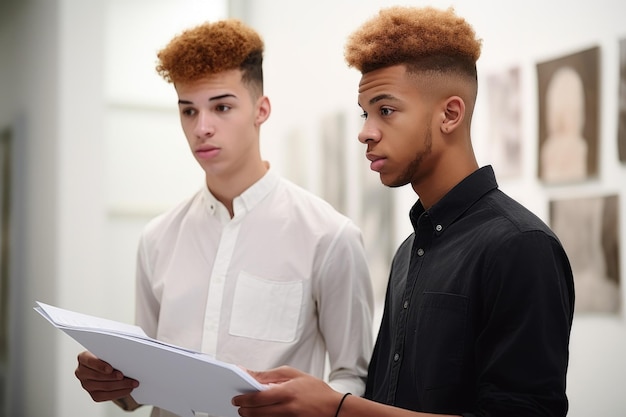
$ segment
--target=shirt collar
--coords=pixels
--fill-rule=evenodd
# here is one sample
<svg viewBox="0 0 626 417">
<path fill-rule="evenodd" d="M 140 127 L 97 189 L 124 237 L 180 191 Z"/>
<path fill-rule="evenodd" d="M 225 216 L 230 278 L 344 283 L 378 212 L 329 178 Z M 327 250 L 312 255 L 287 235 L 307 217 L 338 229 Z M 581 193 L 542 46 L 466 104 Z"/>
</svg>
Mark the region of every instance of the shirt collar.
<svg viewBox="0 0 626 417">
<path fill-rule="evenodd" d="M 233 200 L 233 205 L 234 217 L 240 216 L 250 211 L 257 205 L 275 188 L 279 181 L 279 175 L 269 168 L 265 175 Z M 225 206 L 219 201 L 215 197 L 205 185 L 203 191 L 207 205 L 207 210 L 211 214 L 230 221 L 230 216 Z"/>
<path fill-rule="evenodd" d="M 437 234 L 443 233 L 448 227 L 472 205 L 490 191 L 498 187 L 493 169 L 489 164 L 475 171 L 460 182 L 434 205 L 426 211 L 419 199 L 412 208 L 410 212 L 410 219 L 414 229 L 417 230 L 418 221 L 422 213 L 426 212 L 432 223 L 434 229 Z"/>
</svg>

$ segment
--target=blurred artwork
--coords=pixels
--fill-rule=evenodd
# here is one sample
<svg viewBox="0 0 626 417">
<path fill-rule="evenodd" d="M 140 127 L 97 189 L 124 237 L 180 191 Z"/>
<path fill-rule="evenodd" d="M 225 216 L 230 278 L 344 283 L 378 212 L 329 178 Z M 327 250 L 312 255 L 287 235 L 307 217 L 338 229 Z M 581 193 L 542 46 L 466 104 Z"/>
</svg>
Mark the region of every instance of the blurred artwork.
<svg viewBox="0 0 626 417">
<path fill-rule="evenodd" d="M 486 78 L 489 120 L 489 131 L 488 135 L 489 145 L 489 159 L 496 173 L 499 178 L 512 178 L 521 176 L 522 161 L 521 138 L 521 104 L 520 81 L 520 71 L 518 67 L 490 75 Z"/>
<path fill-rule="evenodd" d="M 394 190 L 381 183 L 379 174 L 370 170 L 368 165 L 364 163 L 364 167 L 362 171 L 362 198 L 358 223 L 362 230 L 364 238 L 364 243 L 373 287 L 375 304 L 383 306 L 392 259 L 396 249 L 395 244 L 395 217 Z"/>
<path fill-rule="evenodd" d="M 339 211 L 346 214 L 347 210 L 347 195 L 346 184 L 347 180 L 345 172 L 347 154 L 346 145 L 346 116 L 342 111 L 328 114 L 322 118 L 320 127 L 322 148 L 321 155 L 320 171 L 321 177 L 321 193 L 322 197 Z"/>
<path fill-rule="evenodd" d="M 550 201 L 550 220 L 552 229 L 561 241 L 572 266 L 576 294 L 575 311 L 582 313 L 619 313 L 621 302 L 620 298 L 619 241 L 618 195 L 595 197 Z"/>
<path fill-rule="evenodd" d="M 544 183 L 558 183 L 579 182 L 597 174 L 598 168 L 598 108 L 599 96 L 598 83 L 599 47 L 591 49 L 551 61 L 538 64 L 537 69 L 539 93 L 539 151 L 538 176 Z"/>
<path fill-rule="evenodd" d="M 618 145 L 619 161 L 626 163 L 626 39 L 622 39 L 619 44 L 620 55 L 619 86 L 618 117 Z"/>
<path fill-rule="evenodd" d="M 395 252 L 395 240 L 394 191 L 381 183 L 379 174 L 369 169 L 369 163 L 365 157 L 365 149 L 356 140 L 362 119 L 349 117 L 349 112 L 338 111 L 324 115 L 320 121 L 320 159 L 319 168 L 321 196 L 338 210 L 351 218 L 361 231 L 373 288 L 375 304 L 381 306 L 384 301 L 392 257 Z"/>
</svg>

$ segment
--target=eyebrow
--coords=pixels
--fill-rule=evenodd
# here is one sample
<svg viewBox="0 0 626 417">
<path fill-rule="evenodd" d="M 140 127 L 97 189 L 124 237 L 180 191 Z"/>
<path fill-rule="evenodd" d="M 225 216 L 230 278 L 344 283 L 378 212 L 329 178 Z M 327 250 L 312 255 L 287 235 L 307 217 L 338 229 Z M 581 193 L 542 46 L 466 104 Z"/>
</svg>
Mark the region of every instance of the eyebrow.
<svg viewBox="0 0 626 417">
<path fill-rule="evenodd" d="M 233 94 L 228 93 L 209 98 L 208 102 L 218 100 L 229 97 L 235 98 L 237 97 Z M 186 105 L 193 104 L 193 102 L 187 100 L 183 100 L 179 99 L 178 102 L 179 105 Z"/>
<path fill-rule="evenodd" d="M 398 100 L 396 97 L 390 94 L 381 94 L 377 96 L 376 96 L 369 100 L 369 105 L 374 104 L 379 101 L 387 99 L 388 100 Z"/>
<path fill-rule="evenodd" d="M 372 105 L 382 100 L 390 100 L 397 101 L 398 99 L 394 96 L 390 94 L 381 94 L 370 99 L 368 103 L 370 105 Z M 357 103 L 359 107 L 363 108 L 362 107 L 360 103 Z"/>
</svg>

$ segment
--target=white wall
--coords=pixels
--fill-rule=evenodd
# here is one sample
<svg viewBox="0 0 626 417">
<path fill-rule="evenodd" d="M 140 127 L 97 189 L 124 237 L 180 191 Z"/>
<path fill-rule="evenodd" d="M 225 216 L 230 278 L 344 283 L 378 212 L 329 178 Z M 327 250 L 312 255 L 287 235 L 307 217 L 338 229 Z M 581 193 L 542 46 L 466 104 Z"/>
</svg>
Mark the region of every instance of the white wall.
<svg viewBox="0 0 626 417">
<path fill-rule="evenodd" d="M 12 1 L 1 4 L 0 28 L 2 51 L 0 85 L 0 121 L 2 128 L 10 128 L 13 136 L 14 168 L 12 183 L 13 197 L 11 225 L 11 239 L 9 319 L 10 355 L 8 367 L 6 415 L 29 416 L 55 408 L 57 399 L 53 390 L 48 389 L 55 384 L 55 362 L 48 359 L 57 355 L 59 345 L 52 332 L 32 314 L 32 297 L 44 295 L 54 296 L 56 292 L 55 284 L 58 262 L 56 239 L 58 227 L 57 222 L 56 174 L 58 170 L 58 121 L 56 107 L 58 96 L 57 84 L 59 47 L 56 41 L 59 23 L 55 16 L 58 2 L 25 2 Z"/>
<path fill-rule="evenodd" d="M 153 66 L 156 50 L 179 30 L 192 23 L 225 16 L 225 1 L 177 0 L 88 0 L 9 0 L 0 3 L 0 130 L 9 129 L 14 137 L 10 276 L 10 344 L 6 404 L 0 404 L 0 416 L 110 416 L 126 414 L 112 404 L 95 404 L 83 390 L 73 374 L 80 346 L 64 334 L 54 329 L 32 310 L 36 300 L 80 311 L 132 322 L 134 294 L 134 257 L 139 230 L 148 217 L 170 205 L 187 190 L 203 181 L 182 154 L 176 108 L 167 85 L 155 83 Z M 148 415 L 148 407 L 134 414 Z"/>
<path fill-rule="evenodd" d="M 7 414 L 12 416 L 65 415 L 82 411 L 81 403 L 91 405 L 84 396 L 76 399 L 72 389 L 78 384 L 72 376 L 77 346 L 50 328 L 32 309 L 35 299 L 79 308 L 97 309 L 106 303 L 99 295 L 102 230 L 102 208 L 101 193 L 103 173 L 101 160 L 102 104 L 102 3 L 80 1 L 12 1 L 4 6 L 9 26 L 2 38 L 12 40 L 6 52 L 14 58 L 13 65 L 2 78 L 8 92 L 2 114 L 3 125 L 12 130 L 14 142 L 13 166 L 12 245 L 10 295 L 10 339 Z"/>
<path fill-rule="evenodd" d="M 356 102 L 359 72 L 346 67 L 343 58 L 343 47 L 347 36 L 380 8 L 394 4 L 452 6 L 471 23 L 483 41 L 483 52 L 478 64 L 481 88 L 474 120 L 473 139 L 480 164 L 490 163 L 488 157 L 486 104 L 484 100 L 484 76 L 517 65 L 522 70 L 523 176 L 517 180 L 499 180 L 501 188 L 548 221 L 548 202 L 551 198 L 589 195 L 620 194 L 622 300 L 626 299 L 626 166 L 618 162 L 616 134 L 617 118 L 618 41 L 626 36 L 626 3 L 619 0 L 600 0 L 592 2 L 547 1 L 506 2 L 489 0 L 447 1 L 321 0 L 313 2 L 297 2 L 286 0 L 241 0 L 234 2 L 242 12 L 240 16 L 262 33 L 267 49 L 265 60 L 266 91 L 273 103 L 273 113 L 263 132 L 266 155 L 287 175 L 291 175 L 288 160 L 292 155 L 285 153 L 295 129 L 308 145 L 309 165 L 323 167 L 324 151 L 319 149 L 320 123 L 325 115 L 338 111 L 359 116 Z M 536 179 L 537 129 L 536 64 L 582 50 L 596 45 L 601 47 L 600 169 L 598 178 L 580 185 L 543 187 Z M 568 384 L 571 417 L 581 417 L 590 415 L 625 416 L 626 412 L 623 388 L 626 384 L 626 327 L 623 312 L 616 316 L 577 315 L 574 322 L 570 347 L 571 357 Z M 416 197 L 409 187 L 394 191 L 397 198 L 397 242 L 411 231 L 407 214 Z M 355 122 L 348 138 L 353 144 L 350 149 L 358 155 L 358 162 L 351 161 L 353 168 L 365 163 L 361 147 L 357 142 L 358 122 Z M 309 180 L 308 187 L 319 192 L 319 173 Z"/>
</svg>

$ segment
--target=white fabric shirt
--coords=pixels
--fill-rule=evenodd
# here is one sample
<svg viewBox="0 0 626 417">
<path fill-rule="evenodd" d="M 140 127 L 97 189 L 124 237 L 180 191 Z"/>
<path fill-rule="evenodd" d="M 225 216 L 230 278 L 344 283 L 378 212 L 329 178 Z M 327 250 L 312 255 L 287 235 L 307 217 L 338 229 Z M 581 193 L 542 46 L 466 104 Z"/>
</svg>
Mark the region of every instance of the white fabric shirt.
<svg viewBox="0 0 626 417">
<path fill-rule="evenodd" d="M 321 378 L 324 376 L 326 352 L 329 360 L 328 383 L 337 391 L 362 395 L 373 343 L 372 326 L 373 295 L 360 231 L 353 222 L 320 198 L 278 176 L 270 169 L 266 175 L 233 201 L 234 215 L 231 219 L 225 206 L 216 199 L 205 186 L 190 199 L 153 220 L 146 226 L 140 241 L 138 255 L 136 321 L 150 337 L 213 355 L 218 359 L 254 370 L 264 370 L 287 364 Z M 173 415 L 155 408 L 153 416 Z"/>
</svg>

